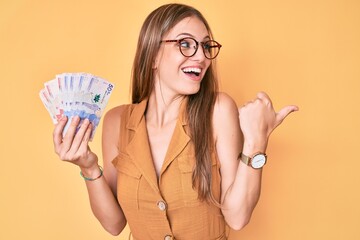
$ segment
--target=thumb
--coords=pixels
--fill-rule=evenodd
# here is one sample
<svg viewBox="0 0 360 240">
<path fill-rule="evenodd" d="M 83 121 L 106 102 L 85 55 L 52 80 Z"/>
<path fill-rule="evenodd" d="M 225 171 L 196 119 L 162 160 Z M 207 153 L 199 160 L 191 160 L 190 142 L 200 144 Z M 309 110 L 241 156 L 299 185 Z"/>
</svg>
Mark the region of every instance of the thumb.
<svg viewBox="0 0 360 240">
<path fill-rule="evenodd" d="M 279 111 L 276 115 L 276 120 L 278 126 L 290 113 L 291 113 L 295 111 L 298 111 L 299 110 L 298 106 L 292 105 L 288 105 L 290 106 L 286 106 Z"/>
</svg>

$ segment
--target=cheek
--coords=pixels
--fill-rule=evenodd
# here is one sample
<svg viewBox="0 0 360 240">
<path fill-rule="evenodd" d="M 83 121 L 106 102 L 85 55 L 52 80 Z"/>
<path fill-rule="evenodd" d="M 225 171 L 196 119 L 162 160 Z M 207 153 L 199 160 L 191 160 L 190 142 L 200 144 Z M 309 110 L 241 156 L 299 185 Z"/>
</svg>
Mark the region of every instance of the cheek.
<svg viewBox="0 0 360 240">
<path fill-rule="evenodd" d="M 204 75 L 202 76 L 205 76 L 208 70 L 209 71 L 210 70 L 209 66 L 210 68 L 210 63 L 212 62 L 210 62 L 206 64 L 204 69 L 205 69 Z"/>
<path fill-rule="evenodd" d="M 210 69 L 209 68 L 212 62 L 212 60 L 206 59 L 206 69 Z"/>
<path fill-rule="evenodd" d="M 159 66 L 162 70 L 161 72 L 165 74 L 178 74 L 180 71 L 181 73 L 181 66 L 186 62 L 186 58 L 185 58 L 182 56 L 174 56 L 173 54 L 173 56 L 166 58 L 164 57 L 161 62 Z"/>
</svg>

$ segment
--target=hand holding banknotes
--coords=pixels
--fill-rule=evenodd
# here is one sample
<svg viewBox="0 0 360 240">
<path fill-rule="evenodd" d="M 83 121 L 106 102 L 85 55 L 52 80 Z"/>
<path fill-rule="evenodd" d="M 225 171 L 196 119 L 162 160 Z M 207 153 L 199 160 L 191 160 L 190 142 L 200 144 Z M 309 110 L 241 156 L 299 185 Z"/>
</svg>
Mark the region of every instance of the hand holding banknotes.
<svg viewBox="0 0 360 240">
<path fill-rule="evenodd" d="M 106 80 L 88 73 L 63 73 L 56 75 L 55 79 L 49 81 L 44 84 L 44 88 L 39 91 L 40 98 L 48 111 L 52 119 L 54 124 L 56 124 L 53 135 L 55 151 L 62 160 L 71 162 L 77 165 L 89 174 L 89 168 L 97 170 L 91 172 L 99 172 L 97 162 L 97 156 L 91 152 L 87 143 L 93 139 L 95 132 L 113 89 L 114 85 Z"/>
<path fill-rule="evenodd" d="M 91 175 L 99 175 L 92 169 L 98 169 L 98 159 L 96 155 L 91 151 L 88 145 L 91 134 L 92 129 L 92 125 L 88 119 L 85 119 L 80 125 L 80 117 L 78 116 L 73 117 L 66 133 L 63 138 L 63 131 L 66 124 L 68 120 L 66 116 L 64 117 L 60 119 L 54 130 L 53 137 L 55 151 L 59 156 L 61 160 L 70 162 L 74 164 L 79 166 L 84 174 L 89 177 L 94 177 Z"/>
</svg>

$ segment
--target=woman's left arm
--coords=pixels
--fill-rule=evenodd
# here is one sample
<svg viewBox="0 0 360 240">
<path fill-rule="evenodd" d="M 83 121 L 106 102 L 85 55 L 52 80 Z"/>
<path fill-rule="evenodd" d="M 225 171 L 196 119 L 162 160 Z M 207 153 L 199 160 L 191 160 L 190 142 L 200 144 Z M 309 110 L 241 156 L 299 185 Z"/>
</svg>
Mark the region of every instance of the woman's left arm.
<svg viewBox="0 0 360 240">
<path fill-rule="evenodd" d="M 247 156 L 252 156 L 256 153 L 260 152 L 265 153 L 269 137 L 271 133 L 285 118 L 291 112 L 298 110 L 297 106 L 287 106 L 276 113 L 273 108 L 270 98 L 265 93 L 260 92 L 254 100 L 249 102 L 238 110 L 236 104 L 228 95 L 221 93 L 215 105 L 213 122 L 214 126 L 214 132 L 217 152 L 221 166 L 220 170 L 222 178 L 221 185 L 221 196 L 222 212 L 228 225 L 235 230 L 239 230 L 247 224 L 256 205 L 260 196 L 262 169 L 255 169 L 238 160 L 239 153 L 241 152 Z"/>
</svg>

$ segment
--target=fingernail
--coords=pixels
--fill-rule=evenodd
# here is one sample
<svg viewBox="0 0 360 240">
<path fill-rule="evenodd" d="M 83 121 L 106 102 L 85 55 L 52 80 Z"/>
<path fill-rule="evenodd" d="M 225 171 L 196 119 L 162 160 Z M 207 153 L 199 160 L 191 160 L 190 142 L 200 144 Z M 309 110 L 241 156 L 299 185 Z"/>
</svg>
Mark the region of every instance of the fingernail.
<svg viewBox="0 0 360 240">
<path fill-rule="evenodd" d="M 84 120 L 84 124 L 89 124 L 89 119 L 85 118 Z"/>
<path fill-rule="evenodd" d="M 72 120 L 74 123 L 77 122 L 81 121 L 80 120 L 80 117 L 78 116 L 74 116 Z"/>
</svg>

